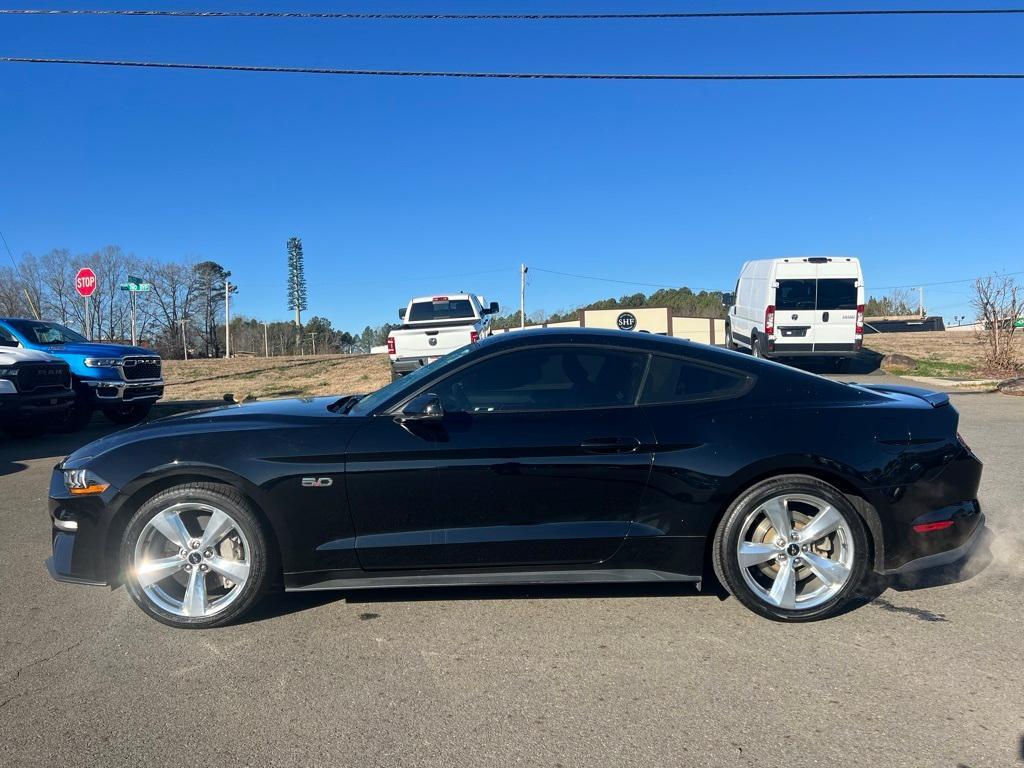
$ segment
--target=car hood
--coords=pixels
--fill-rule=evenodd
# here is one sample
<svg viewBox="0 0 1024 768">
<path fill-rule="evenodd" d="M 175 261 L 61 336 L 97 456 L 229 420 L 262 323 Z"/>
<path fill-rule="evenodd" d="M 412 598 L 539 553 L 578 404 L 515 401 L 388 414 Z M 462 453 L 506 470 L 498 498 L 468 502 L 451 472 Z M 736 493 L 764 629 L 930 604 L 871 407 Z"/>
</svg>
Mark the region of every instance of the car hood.
<svg viewBox="0 0 1024 768">
<path fill-rule="evenodd" d="M 163 438 L 175 438 L 214 432 L 309 426 L 348 418 L 328 407 L 339 401 L 339 396 L 272 400 L 241 404 L 234 404 L 176 414 L 134 426 L 99 439 L 80 448 L 65 459 L 63 467 L 78 467 L 90 459 L 133 443 Z"/>
<path fill-rule="evenodd" d="M 0 365 L 12 365 L 24 362 L 37 362 L 48 363 L 57 362 L 56 358 L 44 352 L 34 350 L 9 347 L 0 347 Z"/>
<path fill-rule="evenodd" d="M 154 351 L 139 347 L 127 345 L 93 342 L 79 342 L 46 346 L 46 351 L 55 355 L 65 354 L 101 358 L 116 358 L 126 356 L 157 356 Z"/>
</svg>

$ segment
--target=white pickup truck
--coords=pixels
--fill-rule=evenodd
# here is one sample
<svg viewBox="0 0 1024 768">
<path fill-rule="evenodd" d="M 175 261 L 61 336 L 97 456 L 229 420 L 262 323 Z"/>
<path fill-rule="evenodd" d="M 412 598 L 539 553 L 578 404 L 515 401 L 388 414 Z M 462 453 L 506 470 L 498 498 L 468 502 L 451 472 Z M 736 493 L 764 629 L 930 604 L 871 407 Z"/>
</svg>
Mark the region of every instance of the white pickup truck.
<svg viewBox="0 0 1024 768">
<path fill-rule="evenodd" d="M 394 374 L 404 375 L 458 348 L 491 335 L 491 318 L 500 310 L 497 302 L 486 304 L 481 296 L 464 293 L 413 298 L 405 308 L 399 309 L 399 316 L 403 322 L 401 328 L 391 332 L 387 341 L 388 353 Z"/>
</svg>

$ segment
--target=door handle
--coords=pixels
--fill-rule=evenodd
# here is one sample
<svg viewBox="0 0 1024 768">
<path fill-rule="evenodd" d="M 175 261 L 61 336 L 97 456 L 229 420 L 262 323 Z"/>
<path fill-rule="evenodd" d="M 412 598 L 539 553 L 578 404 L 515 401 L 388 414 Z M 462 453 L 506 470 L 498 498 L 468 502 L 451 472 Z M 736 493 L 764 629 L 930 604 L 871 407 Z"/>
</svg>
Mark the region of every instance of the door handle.
<svg viewBox="0 0 1024 768">
<path fill-rule="evenodd" d="M 583 441 L 580 446 L 585 452 L 599 454 L 628 453 L 634 452 L 642 445 L 638 439 L 631 437 L 611 437 L 609 438 L 594 438 Z"/>
</svg>

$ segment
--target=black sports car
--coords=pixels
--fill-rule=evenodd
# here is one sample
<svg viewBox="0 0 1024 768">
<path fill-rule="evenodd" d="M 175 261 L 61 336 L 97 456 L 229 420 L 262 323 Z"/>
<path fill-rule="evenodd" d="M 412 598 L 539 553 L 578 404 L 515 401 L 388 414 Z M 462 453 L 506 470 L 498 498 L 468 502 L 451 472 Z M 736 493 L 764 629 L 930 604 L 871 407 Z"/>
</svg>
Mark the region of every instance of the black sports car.
<svg viewBox="0 0 1024 768">
<path fill-rule="evenodd" d="M 965 555 L 984 527 L 977 495 L 982 466 L 957 433 L 958 414 L 945 395 L 908 387 L 844 384 L 734 352 L 646 334 L 574 329 L 507 333 L 466 346 L 370 395 L 263 402 L 184 414 L 128 429 L 86 445 L 55 468 L 49 494 L 54 536 L 50 572 L 61 580 L 126 586 L 136 603 L 153 618 L 178 627 L 210 627 L 237 619 L 268 589 L 311 590 L 424 585 L 653 581 L 700 582 L 711 569 L 735 598 L 760 615 L 779 620 L 813 620 L 836 612 L 869 570 L 889 574 L 951 562 Z"/>
</svg>

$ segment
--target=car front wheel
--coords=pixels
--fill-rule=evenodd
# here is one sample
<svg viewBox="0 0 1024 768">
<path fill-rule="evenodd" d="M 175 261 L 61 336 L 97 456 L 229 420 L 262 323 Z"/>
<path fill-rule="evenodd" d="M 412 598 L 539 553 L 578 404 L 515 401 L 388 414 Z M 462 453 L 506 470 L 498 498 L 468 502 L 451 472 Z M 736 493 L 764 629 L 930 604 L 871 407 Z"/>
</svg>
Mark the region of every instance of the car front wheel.
<svg viewBox="0 0 1024 768">
<path fill-rule="evenodd" d="M 716 574 L 726 589 L 746 607 L 763 616 L 779 621 L 807 621 L 825 618 L 836 613 L 857 590 L 868 568 L 870 550 L 866 530 L 858 514 L 843 494 L 831 485 L 808 476 L 788 475 L 763 481 L 742 494 L 728 509 L 719 526 L 713 542 L 713 563 Z"/>
<path fill-rule="evenodd" d="M 165 490 L 143 504 L 130 521 L 122 539 L 120 559 L 124 581 L 133 600 L 150 616 L 167 625 L 185 628 L 209 628 L 229 623 L 248 611 L 262 596 L 268 580 L 268 558 L 266 538 L 260 523 L 247 500 L 233 488 L 209 483 L 188 483 Z"/>
</svg>

